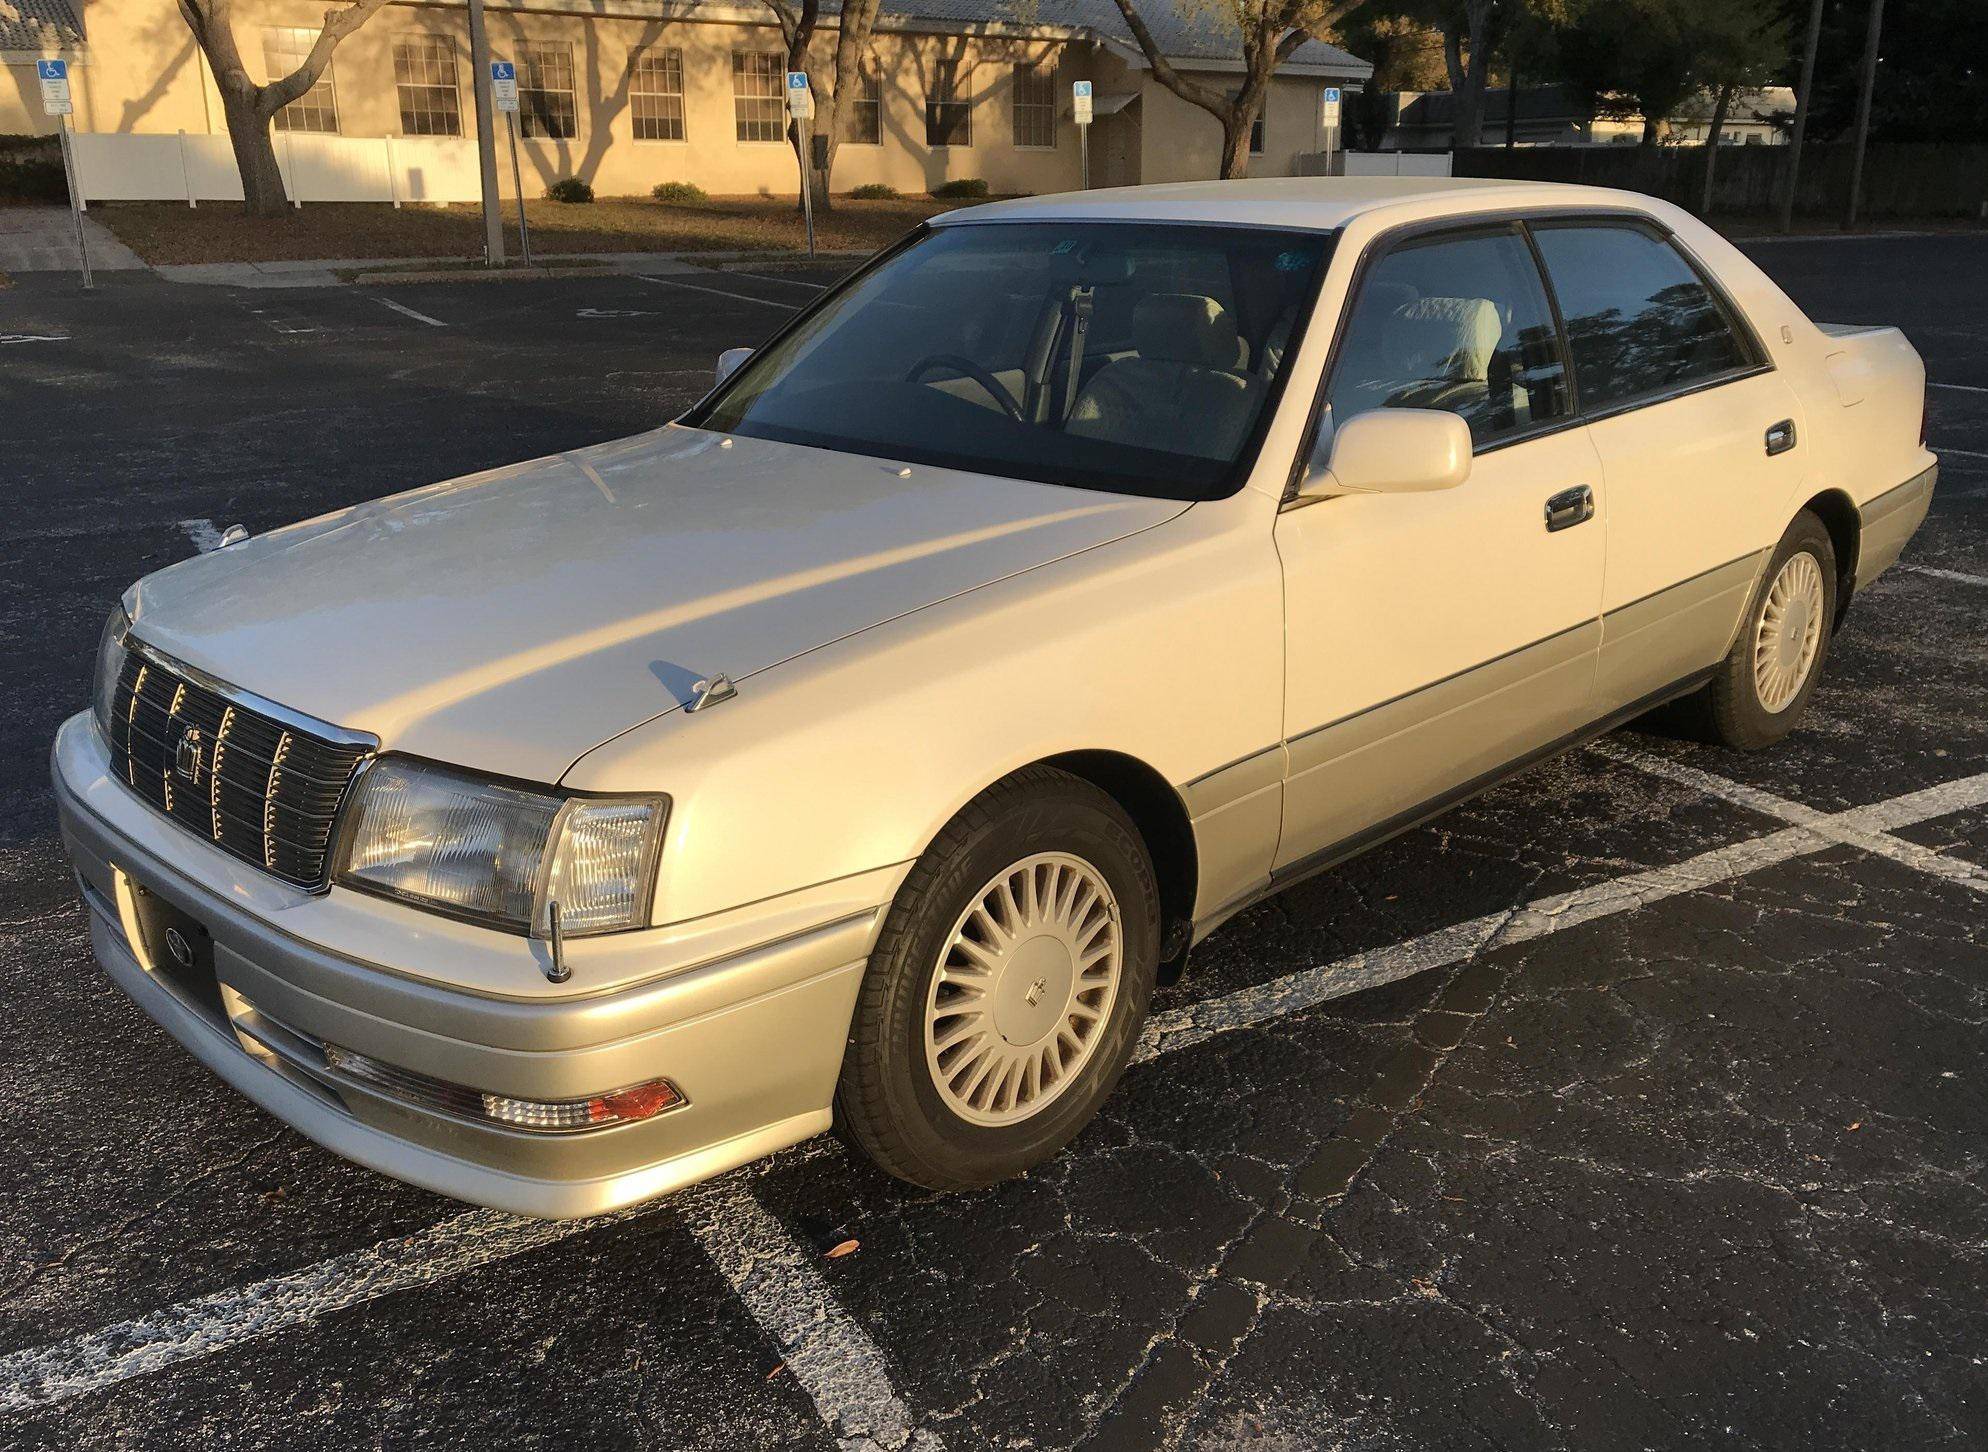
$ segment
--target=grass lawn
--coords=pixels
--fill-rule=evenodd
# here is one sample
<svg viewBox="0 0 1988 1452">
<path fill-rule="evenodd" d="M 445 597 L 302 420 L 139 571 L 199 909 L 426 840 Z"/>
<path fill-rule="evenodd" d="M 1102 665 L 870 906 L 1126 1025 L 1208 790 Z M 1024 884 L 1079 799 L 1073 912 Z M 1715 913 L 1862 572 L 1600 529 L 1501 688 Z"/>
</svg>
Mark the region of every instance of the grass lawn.
<svg viewBox="0 0 1988 1452">
<path fill-rule="evenodd" d="M 481 211 L 473 205 L 391 207 L 383 204 L 309 204 L 280 219 L 248 218 L 235 204 L 99 203 L 90 211 L 146 261 L 160 264 L 334 259 L 481 257 Z M 805 247 L 804 223 L 792 200 L 748 196 L 677 205 L 624 197 L 573 205 L 533 199 L 525 204 L 535 253 L 789 250 Z M 817 246 L 824 251 L 871 251 L 889 244 L 924 219 L 960 204 L 910 197 L 875 201 L 836 200 L 832 211 L 817 216 Z M 517 254 L 516 203 L 506 201 L 508 249 Z"/>
</svg>

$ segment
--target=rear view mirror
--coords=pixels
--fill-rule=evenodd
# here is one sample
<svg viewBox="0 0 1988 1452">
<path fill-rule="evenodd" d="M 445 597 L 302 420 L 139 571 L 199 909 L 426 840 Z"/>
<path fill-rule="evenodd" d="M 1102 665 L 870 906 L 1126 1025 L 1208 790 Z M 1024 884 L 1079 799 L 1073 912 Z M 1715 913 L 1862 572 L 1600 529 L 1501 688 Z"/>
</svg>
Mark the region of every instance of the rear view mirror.
<svg viewBox="0 0 1988 1452">
<path fill-rule="evenodd" d="M 1336 495 L 1426 492 L 1456 488 L 1467 479 L 1471 465 L 1471 441 L 1467 425 L 1460 416 L 1446 411 L 1408 408 L 1379 408 L 1358 415 L 1336 429 L 1329 461 L 1323 469 L 1313 466 L 1299 486 L 1299 497 L 1318 498 Z"/>
<path fill-rule="evenodd" d="M 715 382 L 722 383 L 748 359 L 754 350 L 750 348 L 741 347 L 725 350 L 718 357 Z"/>
</svg>

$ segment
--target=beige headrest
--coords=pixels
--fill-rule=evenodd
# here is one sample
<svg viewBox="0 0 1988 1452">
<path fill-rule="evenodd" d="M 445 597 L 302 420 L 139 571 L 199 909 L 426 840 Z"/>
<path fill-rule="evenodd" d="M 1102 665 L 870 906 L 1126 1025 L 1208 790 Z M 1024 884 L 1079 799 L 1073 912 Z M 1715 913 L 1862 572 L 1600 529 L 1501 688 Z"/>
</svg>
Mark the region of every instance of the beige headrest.
<svg viewBox="0 0 1988 1452">
<path fill-rule="evenodd" d="M 1452 365 L 1451 376 L 1484 381 L 1503 331 L 1496 305 L 1484 298 L 1427 296 L 1395 309 L 1388 330 L 1390 348 L 1412 360 L 1426 376 L 1445 364 Z"/>
<path fill-rule="evenodd" d="M 1133 341 L 1141 359 L 1183 362 L 1211 368 L 1234 369 L 1241 351 L 1239 334 L 1234 318 L 1211 297 L 1189 294 L 1155 294 L 1137 302 L 1133 315 Z"/>
</svg>

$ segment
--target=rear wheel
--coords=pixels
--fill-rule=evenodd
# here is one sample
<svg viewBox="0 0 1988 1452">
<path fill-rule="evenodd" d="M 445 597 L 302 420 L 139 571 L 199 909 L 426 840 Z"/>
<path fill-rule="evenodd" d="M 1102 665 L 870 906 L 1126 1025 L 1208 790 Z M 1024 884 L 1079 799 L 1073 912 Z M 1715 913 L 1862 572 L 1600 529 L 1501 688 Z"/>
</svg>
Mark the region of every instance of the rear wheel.
<svg viewBox="0 0 1988 1452">
<path fill-rule="evenodd" d="M 859 995 L 836 1104 L 838 1124 L 882 1169 L 934 1190 L 984 1185 L 1022 1172 L 1057 1152 L 1090 1120 L 1129 1060 L 1150 1000 L 1158 958 L 1159 900 L 1152 866 L 1137 830 L 1116 802 L 1089 783 L 1051 768 L 1030 768 L 991 787 L 950 822 L 912 871 L 891 910 Z"/>
<path fill-rule="evenodd" d="M 1805 511 L 1792 523 L 1771 558 L 1734 646 L 1704 693 L 1711 735 L 1723 744 L 1740 749 L 1758 749 L 1783 739 L 1799 724 L 1827 656 L 1836 610 L 1836 562 L 1833 541 L 1820 519 Z"/>
</svg>

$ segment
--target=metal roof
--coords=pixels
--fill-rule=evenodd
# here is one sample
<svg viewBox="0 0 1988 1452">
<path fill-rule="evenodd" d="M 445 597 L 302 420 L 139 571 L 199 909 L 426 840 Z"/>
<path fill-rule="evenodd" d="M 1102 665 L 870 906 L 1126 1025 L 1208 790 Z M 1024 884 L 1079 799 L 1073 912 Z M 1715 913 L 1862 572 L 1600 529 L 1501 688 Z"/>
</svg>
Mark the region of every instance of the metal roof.
<svg viewBox="0 0 1988 1452">
<path fill-rule="evenodd" d="M 68 0 L 0 0 L 0 51 L 38 51 L 80 43 L 83 37 L 82 27 Z"/>
</svg>

